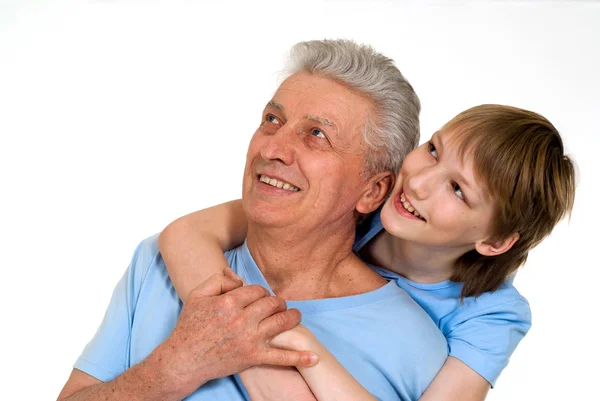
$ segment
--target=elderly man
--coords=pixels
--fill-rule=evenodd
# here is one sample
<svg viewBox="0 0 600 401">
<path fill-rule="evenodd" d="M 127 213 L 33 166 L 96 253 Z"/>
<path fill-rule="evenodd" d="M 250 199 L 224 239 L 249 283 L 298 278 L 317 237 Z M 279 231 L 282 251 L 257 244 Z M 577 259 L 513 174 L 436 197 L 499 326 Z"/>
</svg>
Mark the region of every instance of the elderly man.
<svg viewBox="0 0 600 401">
<path fill-rule="evenodd" d="M 117 287 L 101 327 L 85 349 L 59 399 L 77 400 L 122 399 L 165 400 L 187 398 L 191 400 L 241 400 L 247 397 L 235 374 L 255 365 L 309 365 L 308 354 L 274 349 L 266 341 L 300 322 L 296 309 L 287 310 L 282 298 L 296 300 L 286 303 L 303 313 L 302 321 L 364 387 L 380 399 L 417 399 L 438 372 L 448 355 L 445 339 L 425 312 L 402 289 L 382 278 L 351 252 L 357 216 L 374 211 L 383 201 L 393 181 L 392 172 L 418 140 L 418 98 L 391 61 L 369 48 L 346 41 L 313 41 L 295 45 L 289 79 L 285 80 L 265 108 L 263 119 L 249 146 L 243 182 L 243 207 L 249 222 L 246 243 L 226 254 L 231 267 L 249 286 L 240 287 L 232 277 L 214 277 L 196 289 L 183 309 L 169 278 L 154 235 L 140 244 L 126 273 Z M 246 387 L 255 385 L 262 370 L 258 367 L 241 376 Z"/>
</svg>

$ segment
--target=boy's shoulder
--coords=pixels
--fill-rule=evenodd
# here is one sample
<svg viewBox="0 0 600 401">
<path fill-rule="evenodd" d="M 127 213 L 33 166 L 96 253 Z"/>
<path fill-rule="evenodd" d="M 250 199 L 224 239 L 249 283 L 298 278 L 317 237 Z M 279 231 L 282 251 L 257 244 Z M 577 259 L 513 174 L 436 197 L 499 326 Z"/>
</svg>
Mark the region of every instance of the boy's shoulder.
<svg viewBox="0 0 600 401">
<path fill-rule="evenodd" d="M 437 283 L 419 283 L 409 280 L 398 274 L 381 268 L 375 268 L 378 273 L 388 279 L 393 280 L 413 298 L 434 320 L 443 331 L 443 323 L 462 322 L 476 316 L 506 310 L 512 310 L 522 314 L 522 318 L 526 320 L 530 318 L 529 304 L 525 297 L 521 295 L 514 285 L 512 277 L 506 280 L 499 289 L 493 292 L 487 292 L 477 297 L 466 297 L 461 300 L 462 283 L 454 282 L 449 280 Z"/>
<path fill-rule="evenodd" d="M 390 279 L 394 279 L 427 313 L 434 321 L 448 341 L 449 355 L 459 359 L 489 381 L 493 385 L 520 341 L 527 333 L 531 325 L 531 310 L 527 301 L 514 286 L 511 279 L 505 281 L 497 291 L 484 293 L 478 297 L 468 297 L 460 299 L 462 284 L 450 281 L 431 284 L 416 283 L 394 273 L 382 270 L 380 274 Z"/>
</svg>

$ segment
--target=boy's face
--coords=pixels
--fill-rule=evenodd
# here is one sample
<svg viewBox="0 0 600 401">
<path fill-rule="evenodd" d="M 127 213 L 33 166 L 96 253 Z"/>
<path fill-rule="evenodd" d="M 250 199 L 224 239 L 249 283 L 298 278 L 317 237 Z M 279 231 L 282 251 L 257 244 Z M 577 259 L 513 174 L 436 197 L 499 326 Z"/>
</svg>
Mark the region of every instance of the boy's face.
<svg viewBox="0 0 600 401">
<path fill-rule="evenodd" d="M 452 141 L 453 133 L 441 131 L 435 133 L 430 140 L 411 152 L 406 158 L 401 168 L 394 188 L 381 213 L 382 222 L 386 230 L 393 236 L 419 244 L 450 252 L 457 257 L 475 248 L 478 243 L 482 243 L 489 239 L 497 205 L 491 197 L 485 185 L 476 178 L 471 149 L 466 150 L 463 158 L 458 153 L 457 141 Z"/>
</svg>

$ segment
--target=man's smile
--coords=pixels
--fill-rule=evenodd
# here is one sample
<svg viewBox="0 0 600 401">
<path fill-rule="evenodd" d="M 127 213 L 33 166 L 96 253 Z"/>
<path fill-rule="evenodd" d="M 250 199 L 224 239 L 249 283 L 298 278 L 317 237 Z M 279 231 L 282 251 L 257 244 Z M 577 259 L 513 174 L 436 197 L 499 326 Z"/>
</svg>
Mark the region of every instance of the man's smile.
<svg viewBox="0 0 600 401">
<path fill-rule="evenodd" d="M 300 190 L 298 187 L 294 186 L 291 184 L 268 176 L 263 174 L 259 175 L 259 181 L 277 188 L 293 192 L 297 192 Z"/>
</svg>

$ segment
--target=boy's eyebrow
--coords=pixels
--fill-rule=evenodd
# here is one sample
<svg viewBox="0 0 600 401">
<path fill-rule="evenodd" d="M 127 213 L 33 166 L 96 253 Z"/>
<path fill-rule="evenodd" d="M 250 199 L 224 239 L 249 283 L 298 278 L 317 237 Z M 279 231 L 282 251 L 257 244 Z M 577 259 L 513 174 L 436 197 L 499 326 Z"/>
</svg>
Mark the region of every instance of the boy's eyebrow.
<svg viewBox="0 0 600 401">
<path fill-rule="evenodd" d="M 443 151 L 444 148 L 443 143 L 439 137 L 438 132 L 440 131 L 436 131 L 432 136 L 430 140 L 432 143 L 435 138 L 437 143 L 438 142 L 440 149 Z"/>
</svg>

